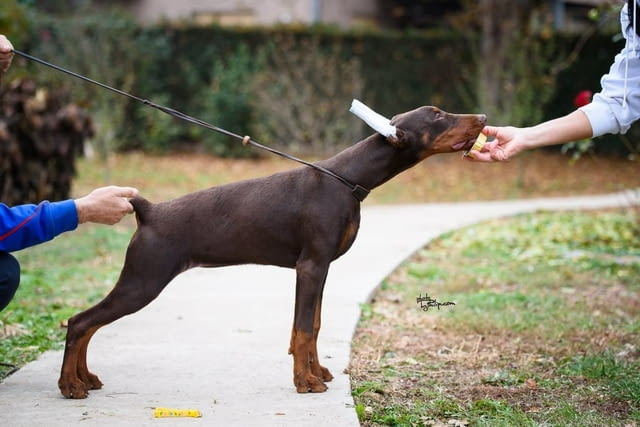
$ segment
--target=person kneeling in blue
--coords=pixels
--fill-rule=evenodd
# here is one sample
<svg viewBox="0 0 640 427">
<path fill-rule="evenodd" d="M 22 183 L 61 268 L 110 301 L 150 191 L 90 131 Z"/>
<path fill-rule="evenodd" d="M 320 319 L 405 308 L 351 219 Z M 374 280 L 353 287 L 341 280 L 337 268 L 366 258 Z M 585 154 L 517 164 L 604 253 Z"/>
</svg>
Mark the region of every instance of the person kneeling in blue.
<svg viewBox="0 0 640 427">
<path fill-rule="evenodd" d="M 129 199 L 138 195 L 138 189 L 129 187 L 108 186 L 96 189 L 86 196 L 77 199 L 54 202 L 44 201 L 38 204 L 28 204 L 12 207 L 0 203 L 0 312 L 4 309 L 13 298 L 20 283 L 20 265 L 14 256 L 9 253 L 51 240 L 59 234 L 76 229 L 80 223 L 91 222 L 112 225 L 118 222 L 127 214 L 134 211 Z M 10 66 L 13 55 L 13 47 L 5 35 L 0 35 L 0 72 L 6 71 Z"/>
</svg>

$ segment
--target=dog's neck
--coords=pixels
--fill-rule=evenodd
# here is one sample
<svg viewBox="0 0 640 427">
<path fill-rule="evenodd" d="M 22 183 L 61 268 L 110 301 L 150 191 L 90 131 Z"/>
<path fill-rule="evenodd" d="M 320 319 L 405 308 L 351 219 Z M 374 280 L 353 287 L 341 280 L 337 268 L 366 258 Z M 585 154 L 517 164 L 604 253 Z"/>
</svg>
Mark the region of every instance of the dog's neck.
<svg viewBox="0 0 640 427">
<path fill-rule="evenodd" d="M 341 176 L 353 184 L 357 184 L 370 190 L 381 185 L 401 172 L 409 168 L 420 161 L 416 153 L 407 148 L 403 149 L 392 146 L 382 135 L 376 133 L 350 147 L 328 159 L 318 162 L 322 166 Z"/>
</svg>

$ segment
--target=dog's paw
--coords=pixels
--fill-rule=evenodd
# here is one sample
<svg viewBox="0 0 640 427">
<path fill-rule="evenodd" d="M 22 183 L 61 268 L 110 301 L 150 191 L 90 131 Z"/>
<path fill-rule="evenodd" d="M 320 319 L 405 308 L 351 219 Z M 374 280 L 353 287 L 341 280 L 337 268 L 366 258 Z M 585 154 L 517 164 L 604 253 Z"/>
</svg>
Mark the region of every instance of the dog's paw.
<svg viewBox="0 0 640 427">
<path fill-rule="evenodd" d="M 312 374 L 319 378 L 320 378 L 325 382 L 330 382 L 334 377 L 327 368 L 321 365 L 317 364 L 312 364 L 311 366 L 311 370 Z"/>
<path fill-rule="evenodd" d="M 298 393 L 306 393 L 310 392 L 315 393 L 325 392 L 328 388 L 321 379 L 313 375 L 310 374 L 303 378 L 294 378 L 294 384 Z"/>
<path fill-rule="evenodd" d="M 97 376 L 87 371 L 86 375 L 79 376 L 79 377 L 83 383 L 87 385 L 90 390 L 98 390 L 102 388 L 103 384 Z"/>
<path fill-rule="evenodd" d="M 334 377 L 326 367 L 320 366 L 321 370 L 321 377 L 324 382 L 330 382 Z"/>
<path fill-rule="evenodd" d="M 78 399 L 83 399 L 88 397 L 88 388 L 86 384 L 78 379 L 72 380 L 65 379 L 61 377 L 58 382 L 59 388 L 63 396 L 67 398 Z"/>
</svg>

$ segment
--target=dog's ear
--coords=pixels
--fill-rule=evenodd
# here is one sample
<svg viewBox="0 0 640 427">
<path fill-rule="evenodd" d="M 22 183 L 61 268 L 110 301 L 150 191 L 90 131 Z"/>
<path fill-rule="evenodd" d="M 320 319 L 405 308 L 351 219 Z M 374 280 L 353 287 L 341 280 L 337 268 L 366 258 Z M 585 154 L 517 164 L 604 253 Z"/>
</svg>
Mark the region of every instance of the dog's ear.
<svg viewBox="0 0 640 427">
<path fill-rule="evenodd" d="M 396 128 L 396 134 L 395 136 L 391 135 L 387 136 L 387 140 L 390 144 L 396 148 L 402 148 L 406 147 L 408 142 L 407 139 L 407 133 L 403 130 L 397 127 Z"/>
</svg>

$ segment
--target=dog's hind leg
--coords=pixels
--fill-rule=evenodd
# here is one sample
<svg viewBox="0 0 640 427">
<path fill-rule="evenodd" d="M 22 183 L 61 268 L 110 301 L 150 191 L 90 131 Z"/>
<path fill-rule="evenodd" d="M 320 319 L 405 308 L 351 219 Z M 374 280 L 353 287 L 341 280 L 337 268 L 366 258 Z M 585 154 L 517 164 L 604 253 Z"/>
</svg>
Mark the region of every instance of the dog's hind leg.
<svg viewBox="0 0 640 427">
<path fill-rule="evenodd" d="M 317 359 L 316 340 L 319 327 L 319 317 L 316 323 L 316 313 L 319 309 L 322 292 L 328 269 L 328 264 L 319 265 L 311 259 L 297 262 L 296 269 L 297 274 L 296 287 L 296 297 L 294 319 L 289 353 L 293 355 L 294 363 L 294 384 L 298 393 L 317 392 L 325 392 L 327 388 L 323 381 L 323 375 Z"/>
<path fill-rule="evenodd" d="M 151 246 L 144 244 L 143 239 L 134 237 L 128 249 L 124 267 L 114 288 L 101 302 L 69 319 L 65 348 L 60 377 L 58 384 L 61 392 L 67 398 L 87 398 L 88 390 L 101 388 L 102 384 L 97 376 L 89 372 L 86 357 L 89 341 L 98 329 L 126 315 L 136 312 L 156 298 L 173 277 L 182 271 L 178 255 L 161 257 L 146 249 Z"/>
<path fill-rule="evenodd" d="M 77 374 L 80 381 L 86 385 L 89 390 L 94 390 L 101 389 L 103 384 L 102 383 L 97 376 L 89 372 L 86 359 L 88 343 L 98 328 L 95 328 L 88 332 L 78 344 L 79 351 L 77 361 Z"/>
</svg>

